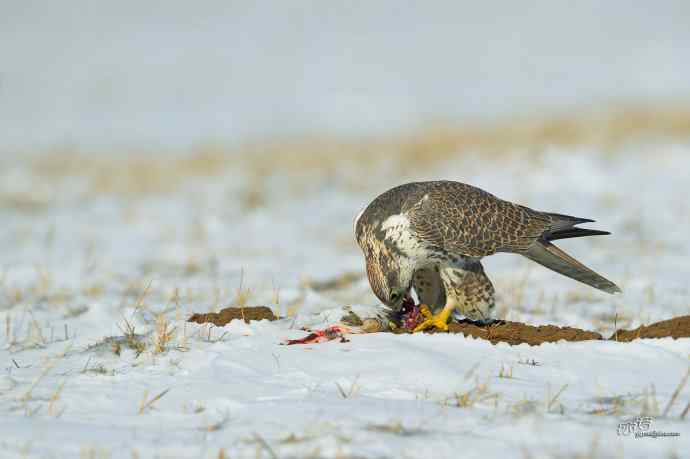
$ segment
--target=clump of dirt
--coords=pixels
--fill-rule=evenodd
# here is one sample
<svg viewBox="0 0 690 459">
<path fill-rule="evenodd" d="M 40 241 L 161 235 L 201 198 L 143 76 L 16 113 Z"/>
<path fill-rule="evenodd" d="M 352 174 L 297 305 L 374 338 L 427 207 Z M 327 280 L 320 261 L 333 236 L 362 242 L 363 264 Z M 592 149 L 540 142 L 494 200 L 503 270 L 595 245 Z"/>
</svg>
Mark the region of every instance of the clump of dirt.
<svg viewBox="0 0 690 459">
<path fill-rule="evenodd" d="M 647 326 L 641 326 L 633 330 L 618 330 L 608 339 L 613 341 L 628 342 L 640 338 L 658 338 L 671 337 L 675 339 L 687 337 L 690 337 L 690 316 L 683 316 L 655 323 Z"/>
<path fill-rule="evenodd" d="M 187 321 L 202 324 L 207 323 L 211 323 L 217 326 L 223 326 L 234 320 L 244 320 L 247 324 L 251 321 L 261 320 L 266 319 L 272 321 L 279 319 L 274 314 L 271 309 L 265 306 L 254 306 L 250 307 L 231 307 L 225 308 L 217 313 L 194 313 Z"/>
<path fill-rule="evenodd" d="M 555 342 L 560 340 L 573 341 L 598 340 L 604 339 L 600 333 L 569 327 L 560 327 L 551 325 L 541 326 L 533 326 L 521 323 L 505 321 L 499 321 L 484 326 L 468 321 L 462 321 L 455 323 L 450 323 L 448 331 L 487 340 L 495 344 L 499 342 L 505 342 L 512 345 L 522 344 L 537 345 L 547 342 Z M 690 337 L 690 316 L 683 316 L 630 330 L 618 330 L 608 340 L 623 342 L 628 342 L 642 338 L 660 338 L 671 337 L 675 339 L 679 338 Z"/>
<path fill-rule="evenodd" d="M 466 320 L 458 322 L 453 322 L 448 325 L 448 332 L 461 334 L 490 341 L 494 344 L 501 342 L 516 345 L 525 343 L 534 346 L 549 342 L 556 342 L 562 340 L 573 342 L 591 340 L 605 340 L 600 333 L 571 327 L 560 327 L 552 325 L 534 326 L 518 322 L 504 321 L 497 321 L 488 325 L 482 325 Z M 690 337 L 690 316 L 682 316 L 629 330 L 617 330 L 608 340 L 623 342 L 628 342 L 641 338 L 658 338 L 671 337 L 675 339 L 679 338 Z M 266 319 L 272 321 L 279 319 L 267 306 L 254 306 L 252 307 L 228 307 L 217 313 L 193 314 L 187 321 L 201 324 L 206 323 L 211 323 L 217 326 L 223 326 L 234 320 L 243 320 L 248 323 L 253 320 L 261 320 Z M 399 327 L 392 330 L 377 329 L 372 331 L 391 331 L 395 333 L 412 333 L 404 327 Z M 361 324 L 362 320 L 353 313 L 349 313 Z"/>
<path fill-rule="evenodd" d="M 547 342 L 556 342 L 562 340 L 570 341 L 603 340 L 602 334 L 570 327 L 560 327 L 551 325 L 539 326 L 533 326 L 517 322 L 503 321 L 497 321 L 489 325 L 484 326 L 468 321 L 462 321 L 449 324 L 449 333 L 460 333 L 466 336 L 485 339 L 495 344 L 499 342 L 505 342 L 511 345 L 523 344 L 538 345 Z"/>
</svg>

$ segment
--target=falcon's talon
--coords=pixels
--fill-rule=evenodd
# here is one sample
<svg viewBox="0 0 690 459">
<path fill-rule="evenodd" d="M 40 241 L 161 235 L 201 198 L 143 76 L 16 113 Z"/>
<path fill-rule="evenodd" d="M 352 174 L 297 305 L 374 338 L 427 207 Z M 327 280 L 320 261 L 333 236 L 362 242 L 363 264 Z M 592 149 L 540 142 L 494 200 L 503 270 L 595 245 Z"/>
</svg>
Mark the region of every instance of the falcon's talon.
<svg viewBox="0 0 690 459">
<path fill-rule="evenodd" d="M 434 316 L 433 315 L 426 304 L 422 304 L 420 305 L 419 306 L 419 312 L 423 315 L 425 319 L 430 319 Z"/>
<path fill-rule="evenodd" d="M 440 311 L 437 315 L 432 315 L 428 308 L 424 305 L 420 308 L 420 312 L 425 316 L 425 320 L 414 329 L 412 333 L 416 333 L 431 328 L 435 328 L 441 331 L 448 331 L 448 321 L 450 317 L 450 311 L 444 310 Z"/>
</svg>

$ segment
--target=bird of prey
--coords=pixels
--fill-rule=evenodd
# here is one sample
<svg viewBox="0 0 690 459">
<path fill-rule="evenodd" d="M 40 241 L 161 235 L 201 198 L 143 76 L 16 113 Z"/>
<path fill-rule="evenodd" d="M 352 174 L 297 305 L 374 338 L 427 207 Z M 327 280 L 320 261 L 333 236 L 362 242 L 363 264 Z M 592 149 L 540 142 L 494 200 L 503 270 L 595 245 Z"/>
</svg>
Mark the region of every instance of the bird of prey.
<svg viewBox="0 0 690 459">
<path fill-rule="evenodd" d="M 452 313 L 456 308 L 469 320 L 491 323 L 494 306 L 494 288 L 484 271 L 480 259 L 498 252 L 517 253 L 561 274 L 611 294 L 621 292 L 616 285 L 582 264 L 554 245 L 552 241 L 560 239 L 609 234 L 609 232 L 575 227 L 593 220 L 554 213 L 542 212 L 503 200 L 476 187 L 454 181 L 430 181 L 404 184 L 388 190 L 376 198 L 354 218 L 355 239 L 365 255 L 367 275 L 373 292 L 386 305 L 394 310 L 400 309 L 402 304 L 410 301 L 413 288 L 422 304 L 430 306 L 435 314 L 425 311 L 426 319 L 415 328 L 414 332 L 434 327 L 445 331 Z"/>
</svg>

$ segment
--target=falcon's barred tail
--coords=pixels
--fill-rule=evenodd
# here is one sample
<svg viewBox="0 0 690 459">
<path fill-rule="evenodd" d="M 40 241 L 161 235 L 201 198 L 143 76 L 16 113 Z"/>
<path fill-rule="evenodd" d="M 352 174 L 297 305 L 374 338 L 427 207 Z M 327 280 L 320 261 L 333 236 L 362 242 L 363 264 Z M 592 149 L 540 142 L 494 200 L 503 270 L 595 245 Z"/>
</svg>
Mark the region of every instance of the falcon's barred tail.
<svg viewBox="0 0 690 459">
<path fill-rule="evenodd" d="M 613 294 L 621 292 L 620 288 L 610 281 L 593 271 L 576 260 L 565 252 L 549 242 L 542 239 L 534 243 L 527 251 L 522 253 L 526 257 L 542 265 L 563 275 L 608 293 Z"/>
</svg>

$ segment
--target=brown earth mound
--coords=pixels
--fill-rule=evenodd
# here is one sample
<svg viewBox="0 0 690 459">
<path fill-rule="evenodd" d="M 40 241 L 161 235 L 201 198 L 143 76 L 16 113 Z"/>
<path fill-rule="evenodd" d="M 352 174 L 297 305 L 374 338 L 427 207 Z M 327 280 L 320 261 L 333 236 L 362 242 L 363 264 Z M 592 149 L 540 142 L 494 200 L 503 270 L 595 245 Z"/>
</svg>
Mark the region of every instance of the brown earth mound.
<svg viewBox="0 0 690 459">
<path fill-rule="evenodd" d="M 273 321 L 278 319 L 273 313 L 270 308 L 263 306 L 254 306 L 250 307 L 230 307 L 223 309 L 217 313 L 207 313 L 203 314 L 197 313 L 193 314 L 187 321 L 201 324 L 206 323 L 211 323 L 217 326 L 223 326 L 236 319 L 243 320 L 247 323 L 253 320 L 261 320 L 265 319 Z"/>
<path fill-rule="evenodd" d="M 499 321 L 487 326 L 480 326 L 474 323 L 465 321 L 449 324 L 449 333 L 460 333 L 466 336 L 485 339 L 495 344 L 499 342 L 505 342 L 512 345 L 526 343 L 530 345 L 536 345 L 548 342 L 555 342 L 560 340 L 573 341 L 598 340 L 604 339 L 599 333 L 568 327 L 560 327 L 551 325 L 539 326 L 533 326 L 521 323 L 506 321 Z"/>
<path fill-rule="evenodd" d="M 628 342 L 640 338 L 658 338 L 671 337 L 675 339 L 686 337 L 690 337 L 690 316 L 682 316 L 668 320 L 662 321 L 646 326 L 641 326 L 633 330 L 618 330 L 608 339 L 613 341 Z"/>
<path fill-rule="evenodd" d="M 449 333 L 460 333 L 464 335 L 487 340 L 494 344 L 498 342 L 505 342 L 512 345 L 526 343 L 530 345 L 537 345 L 547 342 L 555 342 L 561 340 L 571 341 L 600 340 L 604 339 L 599 333 L 570 327 L 559 327 L 551 325 L 537 327 L 515 322 L 499 321 L 489 325 L 483 326 L 467 321 L 449 324 Z M 675 339 L 679 338 L 690 337 L 690 316 L 683 316 L 659 322 L 632 330 L 619 330 L 607 339 L 622 342 L 629 342 L 639 338 L 660 338 L 671 337 Z"/>
<path fill-rule="evenodd" d="M 538 345 L 548 342 L 556 342 L 562 340 L 570 341 L 603 340 L 602 335 L 596 332 L 569 327 L 560 327 L 552 325 L 534 326 L 518 322 L 502 321 L 497 321 L 489 325 L 481 325 L 468 321 L 449 323 L 449 333 L 459 333 L 464 335 L 487 340 L 494 344 L 504 342 L 513 345 L 521 344 Z M 608 340 L 627 342 L 640 338 L 658 338 L 671 337 L 675 339 L 679 338 L 690 337 L 690 316 L 683 316 L 659 322 L 631 330 L 617 330 Z M 217 313 L 193 314 L 187 321 L 201 324 L 206 323 L 211 323 L 217 326 L 223 326 L 236 319 L 246 321 L 267 319 L 272 321 L 278 319 L 269 307 L 261 306 L 252 307 L 232 307 L 226 308 Z"/>
</svg>

